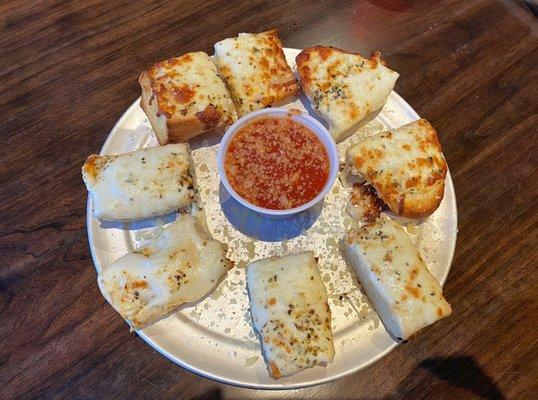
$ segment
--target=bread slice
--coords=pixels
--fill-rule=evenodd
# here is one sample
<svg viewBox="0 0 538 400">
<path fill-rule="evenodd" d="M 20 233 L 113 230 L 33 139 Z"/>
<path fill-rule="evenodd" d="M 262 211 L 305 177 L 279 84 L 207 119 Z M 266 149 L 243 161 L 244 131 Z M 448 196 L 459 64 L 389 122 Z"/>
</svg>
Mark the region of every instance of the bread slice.
<svg viewBox="0 0 538 400">
<path fill-rule="evenodd" d="M 130 221 L 154 217 L 174 212 L 193 201 L 195 194 L 189 148 L 187 144 L 171 144 L 169 145 L 146 148 L 119 155 L 91 155 L 82 168 L 83 178 L 93 202 L 93 211 L 96 218 L 103 220 Z"/>
<path fill-rule="evenodd" d="M 161 145 L 171 142 L 183 142 L 197 135 L 207 132 L 222 132 L 237 119 L 236 110 L 224 83 L 217 72 L 217 68 L 208 55 L 203 52 L 193 52 L 157 63 L 142 73 L 139 78 L 142 93 L 140 105 L 146 114 Z"/>
<path fill-rule="evenodd" d="M 221 75 L 225 80 L 230 90 L 240 116 L 284 100 L 297 94 L 299 87 L 290 67 L 286 61 L 281 42 L 275 30 L 255 34 L 249 33 L 240 33 L 238 37 L 225 39 L 215 44 L 215 61 Z"/>
<path fill-rule="evenodd" d="M 346 249 L 347 257 L 357 275 L 362 287 L 389 333 L 398 340 L 406 340 L 423 328 L 451 314 L 451 307 L 443 296 L 441 286 L 429 271 L 409 236 L 398 224 L 386 218 L 382 218 L 376 222 L 361 229 L 349 231 L 346 240 Z"/>
<path fill-rule="evenodd" d="M 173 312 L 182 304 L 198 300 L 212 290 L 230 267 L 230 262 L 225 258 L 226 251 L 225 246 L 212 238 L 198 226 L 195 216 L 185 215 L 163 229 L 160 235 L 147 246 L 135 252 L 126 254 L 101 271 L 98 276 L 98 284 L 103 295 L 114 308 L 134 329 L 140 329 L 159 320 Z"/>
<path fill-rule="evenodd" d="M 388 206 L 397 215 L 409 218 L 423 218 L 434 212 L 438 207 L 444 195 L 445 179 L 447 171 L 447 166 L 442 154 L 441 148 L 436 131 L 427 120 L 423 119 L 409 123 L 395 130 L 381 133 L 367 138 L 359 143 L 348 148 L 346 152 L 346 163 L 351 173 L 361 177 L 374 186 L 379 196 Z"/>
<path fill-rule="evenodd" d="M 325 119 L 329 125 L 329 129 L 334 139 L 338 139 L 342 133 L 351 128 L 384 105 L 394 86 L 399 74 L 384 66 L 379 52 L 374 53 L 369 60 L 358 53 L 350 53 L 334 47 L 316 46 L 302 50 L 297 56 L 296 61 L 301 85 L 311 102 L 313 109 Z"/>
<path fill-rule="evenodd" d="M 271 376 L 277 379 L 283 376 L 288 376 L 315 365 L 325 365 L 333 360 L 334 350 L 331 326 L 331 315 L 326 290 L 317 268 L 317 263 L 312 252 L 302 252 L 302 253 L 259 260 L 252 263 L 247 267 L 247 283 L 250 299 L 250 308 L 254 326 L 261 337 L 263 351 Z"/>
</svg>

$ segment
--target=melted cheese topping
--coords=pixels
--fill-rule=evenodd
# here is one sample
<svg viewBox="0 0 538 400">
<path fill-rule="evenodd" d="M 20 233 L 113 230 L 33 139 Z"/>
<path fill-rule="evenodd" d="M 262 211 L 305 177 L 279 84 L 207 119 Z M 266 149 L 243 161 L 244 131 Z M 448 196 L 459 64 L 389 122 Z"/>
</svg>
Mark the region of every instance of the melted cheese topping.
<svg viewBox="0 0 538 400">
<path fill-rule="evenodd" d="M 379 199 L 375 193 L 375 189 L 371 186 L 366 184 L 354 184 L 352 190 L 350 199 L 346 207 L 346 212 L 356 220 L 361 223 L 371 223 L 380 217 L 381 212 L 385 210 L 386 206 L 381 199 Z"/>
<path fill-rule="evenodd" d="M 270 31 L 257 34 L 240 33 L 238 37 L 226 39 L 215 44 L 215 59 L 220 73 L 228 85 L 240 116 L 244 115 L 252 111 L 266 107 L 296 94 L 299 89 L 290 67 L 287 63 L 282 48 L 281 43 L 275 31 Z"/>
<path fill-rule="evenodd" d="M 184 144 L 173 144 L 165 146 L 160 146 L 142 149 L 120 155 L 106 156 L 93 155 L 88 158 L 82 169 L 84 181 L 93 200 L 94 212 L 95 217 L 99 219 L 125 221 L 149 218 L 170 213 L 175 211 L 191 202 L 194 196 L 193 181 L 190 171 L 190 158 L 188 146 Z"/>
<path fill-rule="evenodd" d="M 216 66 L 205 52 L 194 52 L 157 63 L 142 74 L 148 76 L 152 93 L 149 102 L 157 101 L 157 116 L 163 115 L 170 120 L 174 115 L 180 118 L 194 117 L 201 121 L 206 131 L 221 125 L 230 125 L 236 118 L 235 108 L 223 81 L 218 74 Z"/>
<path fill-rule="evenodd" d="M 331 315 L 325 287 L 320 277 L 315 259 L 312 252 L 304 252 L 298 254 L 259 260 L 249 264 L 247 271 L 247 283 L 251 302 L 250 307 L 254 325 L 262 338 L 262 346 L 272 377 L 277 378 L 294 374 L 304 369 L 320 364 L 325 364 L 332 362 L 334 351 L 331 327 Z"/>
<path fill-rule="evenodd" d="M 107 300 L 134 329 L 139 329 L 168 315 L 184 303 L 198 300 L 208 293 L 217 283 L 228 267 L 224 247 L 221 243 L 211 239 L 197 227 L 195 218 L 187 214 L 166 227 L 158 238 L 149 245 L 134 253 L 126 254 L 99 273 L 98 282 L 102 293 Z"/>
<path fill-rule="evenodd" d="M 379 53 L 374 53 L 369 60 L 359 54 L 349 53 L 339 49 L 331 47 L 316 46 L 302 51 L 296 58 L 297 65 L 302 87 L 309 98 L 314 109 L 328 122 L 331 133 L 336 140 L 340 134 L 353 126 L 384 105 L 394 86 L 399 74 L 389 69 L 383 65 Z"/>
<path fill-rule="evenodd" d="M 451 308 L 443 296 L 441 286 L 428 270 L 421 257 L 407 233 L 396 223 L 385 218 L 363 228 L 348 233 L 346 242 L 348 259 L 356 272 L 362 286 L 386 328 L 394 337 L 400 340 L 405 340 L 424 327 L 429 325 L 438 320 L 451 314 Z"/>
<path fill-rule="evenodd" d="M 444 183 L 447 170 L 447 166 L 442 154 L 436 131 L 426 120 L 419 120 L 403 126 L 391 132 L 386 132 L 369 137 L 358 144 L 348 148 L 346 152 L 346 161 L 351 173 L 361 176 L 374 186 L 378 194 L 395 214 L 411 218 L 418 218 L 426 216 L 436 210 L 441 201 L 444 194 Z"/>
</svg>

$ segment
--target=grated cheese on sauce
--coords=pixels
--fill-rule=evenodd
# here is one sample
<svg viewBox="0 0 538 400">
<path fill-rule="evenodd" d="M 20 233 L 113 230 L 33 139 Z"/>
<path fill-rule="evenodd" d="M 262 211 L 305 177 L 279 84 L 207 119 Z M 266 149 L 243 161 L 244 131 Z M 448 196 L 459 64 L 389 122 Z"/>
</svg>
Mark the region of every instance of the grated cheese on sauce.
<svg viewBox="0 0 538 400">
<path fill-rule="evenodd" d="M 313 199 L 321 192 L 327 181 L 329 174 L 329 160 L 327 151 L 319 138 L 304 125 L 287 117 L 258 118 L 245 126 L 232 138 L 225 156 L 225 172 L 232 187 L 241 197 L 253 204 L 264 208 L 277 210 L 295 208 L 307 203 Z"/>
</svg>

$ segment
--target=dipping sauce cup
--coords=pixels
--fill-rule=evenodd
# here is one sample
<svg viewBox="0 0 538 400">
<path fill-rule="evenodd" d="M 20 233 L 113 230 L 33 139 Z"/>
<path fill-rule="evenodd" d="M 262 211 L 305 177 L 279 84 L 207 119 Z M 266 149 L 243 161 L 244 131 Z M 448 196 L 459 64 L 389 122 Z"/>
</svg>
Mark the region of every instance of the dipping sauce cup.
<svg viewBox="0 0 538 400">
<path fill-rule="evenodd" d="M 264 216 L 271 218 L 285 218 L 306 210 L 320 202 L 332 187 L 337 177 L 339 169 L 339 159 L 336 145 L 327 129 L 318 121 L 306 113 L 295 109 L 273 108 L 267 108 L 250 113 L 237 120 L 228 130 L 221 141 L 217 156 L 218 171 L 222 182 L 229 194 L 242 205 Z M 264 170 L 253 163 L 249 171 L 238 171 L 237 167 L 226 166 L 227 154 L 230 144 L 237 134 L 244 132 L 243 128 L 247 129 L 258 121 L 271 120 L 276 119 L 290 119 L 296 123 L 290 123 L 286 121 L 281 121 L 283 126 L 287 124 L 297 127 L 297 123 L 302 125 L 301 129 L 306 128 L 310 133 L 314 134 L 325 149 L 328 160 L 328 172 L 322 171 L 314 176 L 307 177 L 302 175 L 301 188 L 310 189 L 309 183 L 304 181 L 305 178 L 312 179 L 311 188 L 319 186 L 319 193 L 306 203 L 286 208 L 281 206 L 266 208 L 244 198 L 235 190 L 231 182 L 242 182 L 243 177 L 229 177 L 226 171 L 235 170 L 238 174 L 245 173 L 253 174 L 256 170 L 261 182 L 266 182 L 273 180 L 280 183 L 283 177 L 263 174 L 257 172 Z M 318 141 L 308 140 L 311 148 L 320 148 Z M 263 185 L 254 184 L 251 192 L 256 193 Z M 319 179 L 320 175 L 327 176 L 325 183 L 322 187 Z M 252 144 L 256 141 L 250 140 L 249 145 L 252 150 L 260 147 Z M 297 152 L 299 156 L 307 150 L 300 147 Z M 283 145 L 290 145 L 289 140 L 282 140 Z M 283 150 L 283 154 L 290 154 L 290 148 Z M 271 127 L 276 125 L 270 121 L 267 121 Z M 276 189 L 277 182 L 274 187 L 270 187 L 271 191 Z M 244 178 L 252 180 L 252 175 Z M 320 158 L 319 153 L 312 156 Z M 233 162 L 233 153 L 229 154 Z M 294 177 L 289 177 L 291 183 Z M 284 194 L 284 199 L 288 198 Z"/>
</svg>

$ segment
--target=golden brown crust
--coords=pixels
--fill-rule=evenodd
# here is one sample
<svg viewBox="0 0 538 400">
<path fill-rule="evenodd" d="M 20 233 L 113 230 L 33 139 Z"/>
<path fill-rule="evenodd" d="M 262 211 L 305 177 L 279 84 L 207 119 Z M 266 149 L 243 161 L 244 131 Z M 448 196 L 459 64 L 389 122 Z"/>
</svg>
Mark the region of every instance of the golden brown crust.
<svg viewBox="0 0 538 400">
<path fill-rule="evenodd" d="M 335 52 L 347 54 L 352 54 L 362 56 L 361 52 L 350 52 L 337 47 L 332 46 L 314 45 L 316 46 L 309 47 L 302 50 L 296 57 L 296 62 L 298 66 L 306 62 L 310 59 L 310 55 L 314 53 L 319 53 L 323 60 L 329 57 L 331 53 Z"/>
<path fill-rule="evenodd" d="M 272 377 L 276 379 L 280 379 L 282 376 L 282 375 L 276 364 L 273 362 L 269 364 L 270 369 L 270 373 Z"/>
<path fill-rule="evenodd" d="M 431 190 L 427 193 L 422 193 L 419 195 L 409 195 L 404 196 L 400 209 L 402 210 L 398 215 L 408 218 L 415 219 L 423 218 L 433 213 L 439 206 L 444 196 L 444 192 L 446 169 L 443 176 L 444 177 L 438 179 L 432 186 Z"/>
<path fill-rule="evenodd" d="M 142 94 L 140 105 L 148 117 L 158 140 L 159 144 L 163 145 L 170 142 L 183 142 L 201 133 L 210 132 L 221 133 L 225 128 L 233 123 L 236 117 L 235 110 L 224 84 L 218 75 L 216 68 L 205 52 L 187 53 L 187 54 L 157 63 L 142 73 L 139 78 Z M 185 75 L 193 65 L 200 65 L 206 75 L 200 76 L 200 82 L 195 82 L 197 73 L 190 70 L 191 76 L 187 79 Z M 205 103 L 205 108 L 199 108 Z"/>
<path fill-rule="evenodd" d="M 138 79 L 142 90 L 140 105 L 150 122 L 159 144 L 164 145 L 168 143 L 168 134 L 167 119 L 165 115 L 159 114 L 159 109 L 152 90 L 150 78 L 146 72 L 142 72 Z"/>
<path fill-rule="evenodd" d="M 196 113 L 195 116 L 187 118 L 174 117 L 168 120 L 168 143 L 178 143 L 183 142 L 204 132 L 212 132 L 218 134 L 224 132 L 227 126 L 231 125 L 233 123 L 233 119 L 224 124 L 220 123 L 222 114 L 213 107 L 212 111 L 211 106 L 207 106 L 204 110 Z"/>
<path fill-rule="evenodd" d="M 278 30 L 277 28 L 273 28 L 266 31 L 258 33 L 258 35 L 261 35 L 269 37 L 276 41 L 279 46 L 282 47 L 282 44 L 280 39 L 278 35 Z"/>
<path fill-rule="evenodd" d="M 203 124 L 196 118 L 190 118 L 179 121 L 172 119 L 168 121 L 168 143 L 179 143 L 187 141 L 187 140 L 204 132 Z"/>
<path fill-rule="evenodd" d="M 394 206 L 393 212 L 397 208 L 400 212 L 397 214 L 404 217 L 414 219 L 423 218 L 434 212 L 440 204 L 444 196 L 444 192 L 445 180 L 448 168 L 446 163 L 441 154 L 441 148 L 437 133 L 431 124 L 423 118 L 416 122 L 418 126 L 425 130 L 425 134 L 419 142 L 419 147 L 422 151 L 426 151 L 429 146 L 439 153 L 439 157 L 433 157 L 433 170 L 426 180 L 426 187 L 422 187 L 421 193 L 408 193 L 397 199 L 398 201 Z M 405 182 L 406 188 L 417 186 L 421 183 L 416 180 L 410 179 Z M 423 164 L 427 164 L 430 162 L 423 158 L 417 158 L 417 163 L 419 167 Z"/>
<path fill-rule="evenodd" d="M 95 154 L 91 154 L 87 159 L 85 163 L 82 168 L 83 178 L 88 182 L 95 183 L 100 173 L 110 160 L 111 158 L 115 158 L 115 156 L 102 156 Z"/>
</svg>

